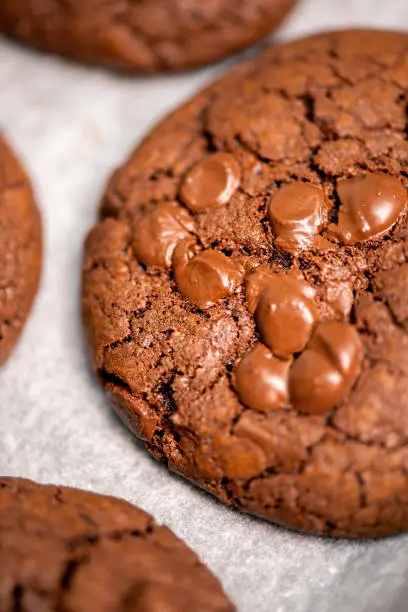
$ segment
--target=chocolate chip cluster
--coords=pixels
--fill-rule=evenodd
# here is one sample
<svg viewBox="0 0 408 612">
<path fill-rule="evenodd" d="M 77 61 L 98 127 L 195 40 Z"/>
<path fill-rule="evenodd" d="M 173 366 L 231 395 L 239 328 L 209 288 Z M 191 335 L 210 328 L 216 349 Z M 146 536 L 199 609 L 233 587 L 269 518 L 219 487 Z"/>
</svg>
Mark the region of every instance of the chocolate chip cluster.
<svg viewBox="0 0 408 612">
<path fill-rule="evenodd" d="M 341 203 L 336 223 L 328 223 L 332 207 L 322 188 L 302 182 L 292 184 L 282 187 L 271 200 L 268 212 L 270 222 L 275 235 L 275 245 L 295 255 L 307 248 L 322 249 L 333 248 L 333 244 L 329 240 L 334 239 L 342 244 L 353 245 L 367 240 L 380 238 L 383 234 L 389 231 L 405 208 L 407 196 L 405 188 L 398 178 L 378 173 L 371 173 L 364 175 L 337 181 L 336 190 Z M 320 234 L 326 228 L 326 238 Z"/>
<path fill-rule="evenodd" d="M 246 273 L 241 263 L 214 249 L 200 250 L 196 236 L 194 214 L 228 204 L 239 186 L 241 177 L 239 164 L 232 153 L 220 152 L 209 155 L 191 169 L 185 177 L 180 189 L 180 198 L 184 206 L 177 202 L 162 202 L 145 214 L 134 229 L 133 249 L 139 260 L 146 265 L 173 269 L 175 281 L 180 292 L 200 309 L 207 309 L 244 286 L 248 310 L 254 317 L 260 340 L 238 364 L 234 377 L 235 389 L 241 401 L 252 409 L 265 413 L 291 405 L 302 413 L 315 414 L 327 413 L 340 402 L 354 384 L 361 370 L 363 351 L 360 337 L 353 325 L 343 321 L 319 321 L 315 289 L 304 280 L 303 274 L 292 272 L 277 273 L 265 266 L 260 266 Z M 337 211 L 321 187 L 303 182 L 282 186 L 269 202 L 268 213 L 276 247 L 296 257 L 304 250 L 323 251 L 336 248 L 338 244 L 351 245 L 380 237 L 390 230 L 406 207 L 407 199 L 406 189 L 398 179 L 384 174 L 368 173 L 364 175 L 338 181 L 336 190 L 341 205 Z"/>
<path fill-rule="evenodd" d="M 360 337 L 352 324 L 337 321 L 319 322 L 314 289 L 294 273 L 281 274 L 272 272 L 262 266 L 246 277 L 246 288 L 248 309 L 253 312 L 262 343 L 258 343 L 241 361 L 235 373 L 235 387 L 243 403 L 258 411 L 268 412 L 291 405 L 300 411 L 312 414 L 328 412 L 337 404 L 354 383 L 360 371 L 363 353 Z"/>
</svg>

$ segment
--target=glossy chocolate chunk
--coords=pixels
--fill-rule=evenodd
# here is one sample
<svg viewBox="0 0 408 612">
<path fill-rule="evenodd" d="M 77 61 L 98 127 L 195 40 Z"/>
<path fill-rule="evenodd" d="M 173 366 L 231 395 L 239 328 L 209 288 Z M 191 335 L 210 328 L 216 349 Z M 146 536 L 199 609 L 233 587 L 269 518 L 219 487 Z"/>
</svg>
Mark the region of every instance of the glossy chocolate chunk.
<svg viewBox="0 0 408 612">
<path fill-rule="evenodd" d="M 363 176 L 338 181 L 337 190 L 341 203 L 339 211 L 337 224 L 330 224 L 327 231 L 329 236 L 333 236 L 343 243 L 349 245 L 379 237 L 390 229 L 404 210 L 407 203 L 407 191 L 399 179 L 381 173 L 373 173 Z"/>
<path fill-rule="evenodd" d="M 246 300 L 248 311 L 253 315 L 255 311 L 260 299 L 270 283 L 274 282 L 277 273 L 275 273 L 265 266 L 259 266 L 256 270 L 252 272 L 245 277 L 245 284 Z"/>
<path fill-rule="evenodd" d="M 266 266 L 261 265 L 247 275 L 245 278 L 246 299 L 248 310 L 253 315 L 263 294 L 269 286 L 274 285 L 279 289 L 280 284 L 284 278 L 285 283 L 291 285 L 296 291 L 300 291 L 305 297 L 313 300 L 315 296 L 315 291 L 313 287 L 304 281 L 301 273 L 297 273 L 291 272 L 287 274 L 278 274 Z"/>
<path fill-rule="evenodd" d="M 194 256 L 194 242 L 185 240 L 176 247 L 173 256 L 174 276 L 180 292 L 197 306 L 202 309 L 209 308 L 222 299 L 232 294 L 242 280 L 242 273 L 230 258 L 222 253 L 209 249 Z"/>
<path fill-rule="evenodd" d="M 272 199 L 269 205 L 268 215 L 275 237 L 274 244 L 278 247 L 293 254 L 308 248 L 326 248 L 330 246 L 319 234 L 327 224 L 330 205 L 322 188 L 303 182 L 299 182 L 281 187 Z"/>
<path fill-rule="evenodd" d="M 239 164 L 233 154 L 224 152 L 219 152 L 212 154 L 204 160 L 195 165 L 189 172 L 185 178 L 182 186 L 180 195 L 183 201 L 190 210 L 194 212 L 200 212 L 215 207 L 221 206 L 227 204 L 238 187 L 240 182 L 240 176 L 241 172 Z"/>
<path fill-rule="evenodd" d="M 360 372 L 363 353 L 362 345 L 360 337 L 354 326 L 348 323 L 332 322 L 325 322 L 318 325 L 307 348 L 292 366 L 289 378 L 290 399 L 293 406 L 300 411 L 312 414 L 320 414 L 328 412 L 337 405 L 355 382 Z"/>
<path fill-rule="evenodd" d="M 271 279 L 259 300 L 255 313 L 255 320 L 263 342 L 279 357 L 288 357 L 300 351 L 306 346 L 318 316 L 312 296 L 313 289 L 303 281 L 291 275 L 280 275 L 276 274 L 275 278 Z"/>
<path fill-rule="evenodd" d="M 195 225 L 193 220 L 187 210 L 175 202 L 163 202 L 158 204 L 144 215 L 134 227 L 132 246 L 136 257 L 143 263 L 149 266 L 170 267 L 172 255 L 175 247 L 177 244 L 195 230 Z"/>
<path fill-rule="evenodd" d="M 252 409 L 267 413 L 285 406 L 288 402 L 288 377 L 291 361 L 278 359 L 271 352 L 265 345 L 259 343 L 241 360 L 236 371 L 235 382 L 235 387 L 239 397 L 242 402 Z"/>
</svg>

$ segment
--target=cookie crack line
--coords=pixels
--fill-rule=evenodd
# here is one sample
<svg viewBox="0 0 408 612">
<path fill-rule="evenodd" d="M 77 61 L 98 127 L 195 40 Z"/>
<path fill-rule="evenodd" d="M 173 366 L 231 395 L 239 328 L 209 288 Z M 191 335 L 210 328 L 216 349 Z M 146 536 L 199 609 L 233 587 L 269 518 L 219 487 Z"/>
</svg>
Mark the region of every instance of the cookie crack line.
<svg viewBox="0 0 408 612">
<path fill-rule="evenodd" d="M 405 350 L 405 315 L 395 290 L 385 285 L 374 290 L 390 317 L 368 299 L 384 269 L 405 272 L 399 251 L 406 240 L 407 185 L 404 174 L 406 113 L 401 95 L 408 44 L 402 34 L 346 32 L 321 36 L 268 50 L 261 60 L 249 62 L 209 88 L 170 117 L 147 138 L 111 182 L 103 203 L 103 219 L 98 231 L 105 232 L 106 245 L 116 231 L 110 218 L 126 226 L 134 259 L 131 268 L 136 289 L 123 285 L 130 303 L 108 311 L 109 331 L 103 344 L 102 366 L 117 375 L 128 387 L 107 388 L 121 414 L 157 458 L 226 501 L 241 498 L 243 488 L 251 488 L 251 503 L 242 503 L 240 508 L 282 522 L 307 530 L 354 535 L 364 535 L 392 529 L 380 502 L 377 517 L 368 516 L 377 504 L 362 502 L 360 473 L 370 496 L 378 475 L 377 454 L 388 466 L 403 459 L 408 431 L 397 398 L 391 415 L 385 413 L 385 391 L 378 387 L 379 404 L 371 391 L 377 375 L 383 376 L 383 388 L 391 384 Z M 349 498 L 351 511 L 329 509 L 335 483 L 328 481 L 324 462 L 338 470 L 338 494 Z M 395 476 L 387 495 L 401 501 L 405 494 L 400 476 Z M 290 499 L 295 493 L 302 498 L 297 514 L 292 512 Z M 314 496 L 327 510 L 318 511 L 308 497 Z M 275 513 L 269 498 L 283 499 Z M 105 283 L 116 282 L 115 275 L 106 270 Z M 394 526 L 406 520 L 394 510 Z M 341 468 L 352 460 L 356 466 L 352 471 Z M 134 321 L 129 313 L 140 310 L 142 315 Z M 378 59 L 374 65 L 370 58 L 375 47 Z M 316 494 L 321 480 L 327 490 Z"/>
</svg>

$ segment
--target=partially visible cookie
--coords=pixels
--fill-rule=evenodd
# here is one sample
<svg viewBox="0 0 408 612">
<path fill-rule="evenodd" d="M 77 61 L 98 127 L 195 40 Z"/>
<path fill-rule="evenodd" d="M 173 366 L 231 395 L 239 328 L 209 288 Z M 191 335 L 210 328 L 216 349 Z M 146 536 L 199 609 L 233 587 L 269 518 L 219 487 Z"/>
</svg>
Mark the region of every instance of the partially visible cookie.
<svg viewBox="0 0 408 612">
<path fill-rule="evenodd" d="M 52 0 L 2 0 L 0 4 L 0 31 L 13 36 L 28 44 L 75 59 L 116 68 L 146 73 L 185 69 L 215 61 L 244 48 L 265 36 L 279 24 L 294 5 L 296 0 L 188 0 L 110 0 L 69 0 L 56 3 Z"/>
<path fill-rule="evenodd" d="M 37 291 L 40 277 L 42 254 L 42 233 L 40 215 L 34 199 L 30 182 L 23 168 L 0 134 L 0 364 L 6 360 L 18 339 L 28 316 Z"/>
<path fill-rule="evenodd" d="M 0 482 L 0 605 L 2 612 L 22 611 L 35 612 L 41 610 L 75 612 L 189 612 L 193 610 L 208 612 L 232 612 L 235 608 L 227 599 L 218 581 L 199 560 L 197 556 L 166 527 L 157 525 L 150 515 L 122 500 L 76 489 L 39 484 L 23 479 L 2 477 Z"/>
<path fill-rule="evenodd" d="M 408 530 L 408 246 L 408 144 L 407 139 L 408 33 L 363 30 L 325 33 L 271 48 L 206 89 L 155 128 L 111 179 L 103 201 L 101 219 L 87 240 L 84 267 L 83 311 L 95 367 L 115 410 L 158 459 L 231 505 L 296 529 L 339 536 L 377 536 Z"/>
</svg>

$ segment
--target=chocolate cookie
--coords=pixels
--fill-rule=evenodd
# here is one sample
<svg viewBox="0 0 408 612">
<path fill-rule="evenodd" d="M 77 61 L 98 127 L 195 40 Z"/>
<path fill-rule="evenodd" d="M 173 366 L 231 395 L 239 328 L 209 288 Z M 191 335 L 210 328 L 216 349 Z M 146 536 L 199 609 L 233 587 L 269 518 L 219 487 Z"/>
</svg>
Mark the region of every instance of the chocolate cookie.
<svg viewBox="0 0 408 612">
<path fill-rule="evenodd" d="M 42 236 L 40 216 L 36 206 L 28 177 L 0 134 L 0 364 L 5 361 L 18 339 L 28 316 L 39 284 L 42 254 Z"/>
<path fill-rule="evenodd" d="M 2 477 L 0 481 L 0 605 L 2 612 L 20 610 L 36 612 L 40 610 L 80 612 L 94 610 L 100 612 L 189 612 L 193 610 L 220 612 L 232 612 L 234 608 L 224 594 L 218 581 L 200 561 L 196 555 L 167 528 L 156 524 L 150 515 L 122 500 L 75 489 L 38 484 L 28 480 Z"/>
<path fill-rule="evenodd" d="M 47 51 L 51 51 L 74 59 L 126 70 L 149 73 L 185 69 L 215 61 L 251 45 L 277 27 L 294 5 L 297 0 L 191 0 L 109 0 L 68 0 L 56 3 L 52 0 L 0 0 L 0 31 Z"/>
<path fill-rule="evenodd" d="M 156 128 L 112 178 L 103 201 L 101 219 L 87 240 L 84 268 L 83 311 L 96 369 L 116 411 L 153 454 L 177 472 L 240 509 L 301 530 L 347 537 L 391 534 L 408 528 L 408 308 L 407 131 L 408 35 L 375 31 L 347 31 L 320 35 L 270 49 L 259 59 L 250 61 L 197 96 Z"/>
</svg>

